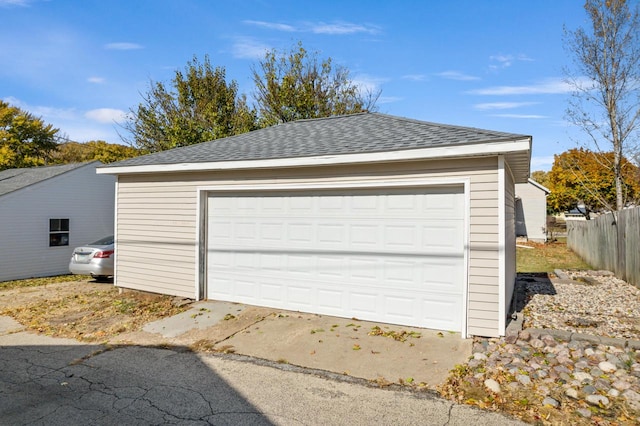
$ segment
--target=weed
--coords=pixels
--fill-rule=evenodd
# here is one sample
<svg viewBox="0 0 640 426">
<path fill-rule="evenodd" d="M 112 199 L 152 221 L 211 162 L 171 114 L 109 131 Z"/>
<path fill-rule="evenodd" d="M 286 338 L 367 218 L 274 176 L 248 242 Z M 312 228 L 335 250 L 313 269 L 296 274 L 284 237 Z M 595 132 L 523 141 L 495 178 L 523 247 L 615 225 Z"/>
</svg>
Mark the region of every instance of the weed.
<svg viewBox="0 0 640 426">
<path fill-rule="evenodd" d="M 136 302 L 129 300 L 117 299 L 113 301 L 113 306 L 116 310 L 116 311 L 120 313 L 127 314 L 133 312 L 136 306 Z"/>
<path fill-rule="evenodd" d="M 421 333 L 413 331 L 407 331 L 403 330 L 398 332 L 393 330 L 384 331 L 378 326 L 374 326 L 368 334 L 372 336 L 379 336 L 392 338 L 397 341 L 405 342 L 409 338 L 421 338 Z"/>
</svg>

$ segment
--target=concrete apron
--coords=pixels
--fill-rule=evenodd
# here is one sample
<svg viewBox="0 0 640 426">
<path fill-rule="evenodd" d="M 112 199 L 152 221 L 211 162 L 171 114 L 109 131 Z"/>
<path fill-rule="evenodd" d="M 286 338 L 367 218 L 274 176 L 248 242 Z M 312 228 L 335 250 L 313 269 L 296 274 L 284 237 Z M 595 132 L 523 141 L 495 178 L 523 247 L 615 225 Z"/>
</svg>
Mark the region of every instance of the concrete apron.
<svg viewBox="0 0 640 426">
<path fill-rule="evenodd" d="M 404 382 L 423 384 L 432 389 L 444 382 L 449 372 L 455 365 L 464 363 L 471 355 L 472 339 L 464 339 L 457 333 L 310 314 L 215 301 L 201 301 L 193 304 L 189 310 L 176 316 L 147 324 L 142 331 L 119 336 L 113 343 L 154 344 L 169 344 L 210 348 L 215 351 L 239 354 L 284 363 L 377 381 L 381 384 Z"/>
</svg>

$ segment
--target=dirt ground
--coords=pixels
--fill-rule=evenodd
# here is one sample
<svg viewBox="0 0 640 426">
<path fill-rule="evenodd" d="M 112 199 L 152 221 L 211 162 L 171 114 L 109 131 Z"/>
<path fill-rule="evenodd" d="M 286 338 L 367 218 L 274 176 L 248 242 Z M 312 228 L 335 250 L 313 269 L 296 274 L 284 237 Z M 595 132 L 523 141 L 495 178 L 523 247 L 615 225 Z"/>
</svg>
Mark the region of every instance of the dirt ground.
<svg viewBox="0 0 640 426">
<path fill-rule="evenodd" d="M 92 279 L 86 278 L 64 282 L 49 282 L 43 277 L 43 285 L 0 290 L 0 315 L 8 315 L 30 329 L 50 336 L 75 338 L 84 341 L 104 341 L 122 333 L 136 331 L 149 322 L 184 311 L 186 307 L 181 305 L 182 300 L 168 296 L 132 291 L 121 292 L 110 283 L 97 283 Z"/>
</svg>

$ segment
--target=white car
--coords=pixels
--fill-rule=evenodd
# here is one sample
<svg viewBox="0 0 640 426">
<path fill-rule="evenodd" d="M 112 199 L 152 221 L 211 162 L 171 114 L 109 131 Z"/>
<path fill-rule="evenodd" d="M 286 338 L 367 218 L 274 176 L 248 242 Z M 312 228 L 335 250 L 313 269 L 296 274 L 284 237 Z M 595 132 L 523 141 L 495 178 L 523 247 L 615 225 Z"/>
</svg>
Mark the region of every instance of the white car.
<svg viewBox="0 0 640 426">
<path fill-rule="evenodd" d="M 112 235 L 86 245 L 74 249 L 69 265 L 69 270 L 72 274 L 87 275 L 91 275 L 96 281 L 103 282 L 108 280 L 114 273 L 114 236 Z"/>
</svg>

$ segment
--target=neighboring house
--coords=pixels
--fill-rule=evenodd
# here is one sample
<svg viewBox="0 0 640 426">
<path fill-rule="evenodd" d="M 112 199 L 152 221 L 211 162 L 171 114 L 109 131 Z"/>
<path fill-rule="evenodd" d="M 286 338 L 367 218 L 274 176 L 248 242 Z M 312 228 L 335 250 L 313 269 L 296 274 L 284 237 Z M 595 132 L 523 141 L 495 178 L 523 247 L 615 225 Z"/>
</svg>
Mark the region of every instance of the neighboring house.
<svg viewBox="0 0 640 426">
<path fill-rule="evenodd" d="M 581 221 L 586 221 L 587 219 L 585 215 L 586 214 L 582 212 L 578 209 L 576 208 L 564 213 L 564 217 L 565 221 L 570 221 L 574 220 Z M 593 218 L 594 215 L 590 212 L 589 215 L 590 218 Z"/>
<path fill-rule="evenodd" d="M 461 332 L 464 335 L 503 336 L 515 280 L 515 183 L 527 182 L 530 164 L 531 136 L 422 122 L 373 112 L 343 116 L 290 122 L 236 136 L 125 160 L 98 168 L 98 174 L 116 174 L 116 286 L 199 299 L 214 299 L 343 317 Z"/>
<path fill-rule="evenodd" d="M 0 281 L 27 278 L 68 274 L 68 264 L 74 247 L 91 242 L 113 232 L 115 179 L 111 176 L 96 175 L 96 168 L 101 162 L 94 162 L 32 168 L 11 169 L 0 171 L 0 242 Z"/>
<path fill-rule="evenodd" d="M 551 191 L 532 179 L 528 179 L 527 183 L 519 183 L 515 185 L 516 203 L 516 237 L 525 237 L 529 240 L 540 242 L 545 242 L 547 239 L 547 206 L 546 202 L 547 196 Z"/>
</svg>

